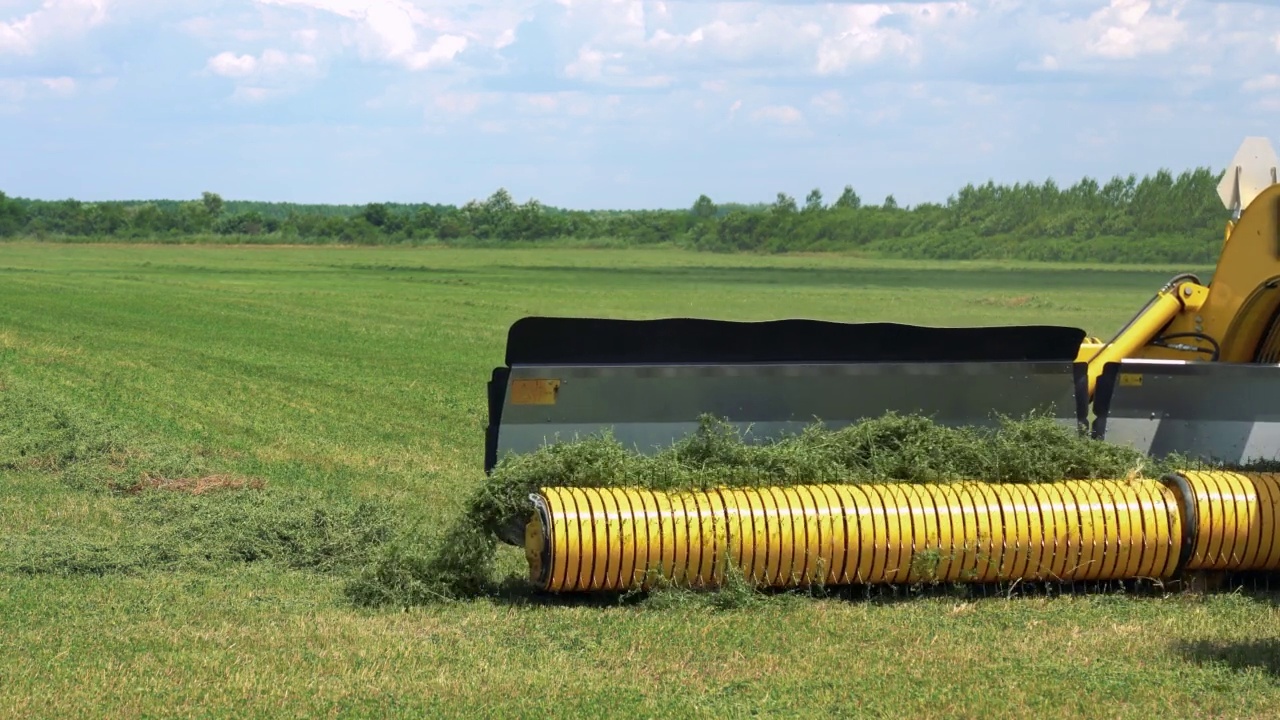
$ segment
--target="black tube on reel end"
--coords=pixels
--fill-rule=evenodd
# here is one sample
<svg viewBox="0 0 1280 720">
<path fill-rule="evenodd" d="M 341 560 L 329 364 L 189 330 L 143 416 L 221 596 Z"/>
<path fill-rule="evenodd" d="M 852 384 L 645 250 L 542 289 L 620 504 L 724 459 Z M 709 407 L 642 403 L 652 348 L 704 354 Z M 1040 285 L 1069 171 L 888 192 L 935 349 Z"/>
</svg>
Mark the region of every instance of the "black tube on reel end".
<svg viewBox="0 0 1280 720">
<path fill-rule="evenodd" d="M 1194 491 L 1191 486 L 1189 481 L 1182 473 L 1169 473 L 1160 478 L 1163 484 L 1177 492 L 1181 514 L 1183 535 L 1180 556 L 1174 573 L 1181 573 L 1186 566 L 1194 551 L 1198 530 L 1198 514 Z"/>
<path fill-rule="evenodd" d="M 525 552 L 530 568 L 530 581 L 545 589 L 549 584 L 549 580 L 552 569 L 552 535 L 550 514 L 546 499 L 543 495 L 535 493 L 528 496 L 535 512 L 526 526 L 525 539 Z"/>
</svg>

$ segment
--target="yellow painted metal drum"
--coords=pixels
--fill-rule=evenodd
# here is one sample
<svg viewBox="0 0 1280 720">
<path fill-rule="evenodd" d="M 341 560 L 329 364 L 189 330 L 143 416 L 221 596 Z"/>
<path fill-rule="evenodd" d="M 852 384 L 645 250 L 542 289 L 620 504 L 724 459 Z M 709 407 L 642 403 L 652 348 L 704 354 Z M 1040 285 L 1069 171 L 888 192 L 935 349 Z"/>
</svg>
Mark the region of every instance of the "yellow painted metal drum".
<svg viewBox="0 0 1280 720">
<path fill-rule="evenodd" d="M 1172 577 L 1185 557 L 1179 483 L 1150 480 L 1120 481 L 1102 480 L 1021 485 L 972 483 L 930 484 L 818 485 L 757 488 L 723 488 L 701 492 L 659 492 L 619 488 L 545 488 L 533 498 L 536 512 L 526 531 L 526 550 L 532 581 L 550 592 L 650 588 L 660 580 L 685 587 L 713 587 L 723 582 L 726 568 L 734 567 L 755 585 L 776 587 L 929 582 L 1058 581 Z"/>
<path fill-rule="evenodd" d="M 1204 472 L 1186 471 L 1171 476 L 1167 482 L 1183 487 L 1183 494 L 1190 498 L 1183 508 L 1192 539 L 1185 566 L 1189 570 L 1247 571 L 1267 571 L 1280 570 L 1280 474 L 1266 473 Z"/>
</svg>

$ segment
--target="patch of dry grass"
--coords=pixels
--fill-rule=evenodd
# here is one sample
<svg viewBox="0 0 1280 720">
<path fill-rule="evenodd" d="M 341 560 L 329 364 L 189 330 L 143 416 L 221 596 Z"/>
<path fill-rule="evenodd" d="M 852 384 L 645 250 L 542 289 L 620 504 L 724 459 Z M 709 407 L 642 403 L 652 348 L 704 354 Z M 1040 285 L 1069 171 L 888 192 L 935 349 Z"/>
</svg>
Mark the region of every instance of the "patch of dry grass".
<svg viewBox="0 0 1280 720">
<path fill-rule="evenodd" d="M 188 493 L 192 495 L 203 495 L 210 492 L 247 490 L 261 490 L 267 485 L 262 478 L 246 478 L 232 475 L 218 474 L 200 477 L 172 478 L 144 472 L 141 478 L 131 484 L 114 487 L 117 491 L 127 495 L 136 495 L 147 490 L 159 490 Z"/>
</svg>

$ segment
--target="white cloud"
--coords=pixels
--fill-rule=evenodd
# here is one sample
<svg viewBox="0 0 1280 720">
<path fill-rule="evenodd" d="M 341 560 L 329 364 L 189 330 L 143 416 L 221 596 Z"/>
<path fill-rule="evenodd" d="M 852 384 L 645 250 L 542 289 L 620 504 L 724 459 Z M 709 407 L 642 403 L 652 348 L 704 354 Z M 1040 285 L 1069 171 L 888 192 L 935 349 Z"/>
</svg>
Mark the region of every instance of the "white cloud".
<svg viewBox="0 0 1280 720">
<path fill-rule="evenodd" d="M 759 10 L 755 15 L 727 4 L 715 6 L 720 16 L 685 33 L 674 33 L 664 29 L 657 29 L 648 41 L 640 45 L 638 49 L 655 55 L 659 61 L 664 53 L 674 53 L 676 58 L 716 62 L 721 61 L 741 62 L 756 59 L 787 57 L 798 58 L 811 51 L 811 45 L 822 37 L 822 27 L 810 19 L 782 9 Z"/>
<path fill-rule="evenodd" d="M 107 17 L 108 0 L 44 0 L 40 8 L 8 22 L 0 22 L 0 53 L 31 54 L 50 43 L 77 39 L 90 29 L 103 23 Z"/>
<path fill-rule="evenodd" d="M 43 98 L 69 99 L 75 97 L 81 88 L 81 83 L 73 78 L 65 76 L 52 76 L 48 77 L 0 78 L 0 100 L 14 103 L 22 101 Z M 110 87 L 110 78 L 92 84 L 91 91 Z"/>
<path fill-rule="evenodd" d="M 757 3 L 717 3 L 704 13 L 694 13 L 681 4 L 681 14 L 670 13 L 649 21 L 656 26 L 645 40 L 629 44 L 619 43 L 628 53 L 634 65 L 660 68 L 665 72 L 725 73 L 735 74 L 749 68 L 768 75 L 805 74 L 818 45 L 824 41 L 824 26 L 829 19 L 823 16 L 828 10 L 816 11 L 793 7 L 778 7 Z M 698 14 L 711 15 L 691 21 Z"/>
<path fill-rule="evenodd" d="M 248 54 L 238 55 L 227 50 L 209 59 L 206 64 L 207 69 L 214 74 L 229 78 L 272 77 L 298 73 L 309 74 L 317 68 L 317 59 L 306 53 L 289 53 L 276 49 L 267 49 L 257 57 Z"/>
<path fill-rule="evenodd" d="M 563 71 L 565 77 L 590 83 L 636 88 L 658 88 L 670 85 L 674 80 L 671 76 L 664 74 L 650 74 L 634 72 L 625 61 L 626 55 L 622 52 L 605 52 L 589 47 L 581 47 L 576 58 L 564 66 Z"/>
<path fill-rule="evenodd" d="M 407 67 L 413 70 L 420 70 L 447 64 L 466 48 L 468 44 L 467 38 L 457 35 L 440 35 L 425 52 L 415 52 L 407 56 L 405 60 Z"/>
<path fill-rule="evenodd" d="M 26 29 L 17 23 L 9 24 L 4 24 L 0 23 L 0 51 L 5 52 L 29 52 L 30 48 L 26 36 Z"/>
<path fill-rule="evenodd" d="M 851 66 L 869 64 L 891 55 L 903 56 L 911 63 L 919 62 L 920 54 L 919 25 L 938 26 L 944 16 L 968 15 L 968 6 L 964 3 L 925 3 L 918 5 L 853 5 L 840 8 L 834 26 L 818 47 L 816 69 L 818 73 L 825 74 L 843 71 Z M 885 25 L 881 22 L 891 18 L 898 20 L 897 27 Z M 908 27 L 911 31 L 902 30 L 902 26 Z"/>
<path fill-rule="evenodd" d="M 426 60 L 416 48 L 418 39 L 414 24 L 415 16 L 414 7 L 398 2 L 370 3 L 364 13 L 363 22 L 357 34 L 358 42 L 365 57 L 391 60 L 403 64 L 411 69 L 426 65 Z"/>
<path fill-rule="evenodd" d="M 771 105 L 755 110 L 750 117 L 756 120 L 785 125 L 791 125 L 803 121 L 803 114 L 797 109 L 788 105 Z"/>
<path fill-rule="evenodd" d="M 346 34 L 346 41 L 355 46 L 363 59 L 393 63 L 412 71 L 426 70 L 448 65 L 468 47 L 470 40 L 466 35 L 439 31 L 447 25 L 407 0 L 257 0 L 260 4 L 309 8 L 328 12 L 355 22 L 354 28 Z M 435 37 L 425 42 L 420 36 L 419 29 L 435 30 Z"/>
<path fill-rule="evenodd" d="M 1257 92 L 1271 90 L 1280 90 L 1280 75 L 1276 74 L 1267 74 L 1245 81 L 1242 85 L 1242 89 L 1247 92 Z"/>
<path fill-rule="evenodd" d="M 914 44 L 910 37 L 896 31 L 886 31 L 850 29 L 836 37 L 823 40 L 818 49 L 816 67 L 818 74 L 828 74 L 843 71 L 854 65 L 868 64 L 890 54 L 907 55 L 913 50 Z"/>
<path fill-rule="evenodd" d="M 1258 76 L 1245 81 L 1241 86 L 1242 91 L 1258 98 L 1253 106 L 1266 113 L 1273 113 L 1280 109 L 1280 74 L 1273 73 Z"/>
<path fill-rule="evenodd" d="M 245 103 L 260 103 L 270 98 L 278 92 L 268 88 L 252 86 L 241 86 L 236 88 L 232 95 L 232 100 Z"/>
<path fill-rule="evenodd" d="M 412 9 L 411 4 L 394 0 L 374 0 L 370 2 L 363 0 L 257 0 L 264 4 L 288 5 L 299 6 L 322 10 L 337 14 L 348 18 L 357 19 L 363 18 L 369 11 L 371 5 L 390 5 Z"/>
<path fill-rule="evenodd" d="M 319 32 L 313 28 L 306 28 L 294 31 L 290 34 L 296 42 L 303 48 L 310 48 L 316 45 L 319 38 Z"/>
<path fill-rule="evenodd" d="M 592 48 L 584 47 L 579 49 L 577 58 L 565 66 L 564 71 L 568 77 L 586 80 L 595 80 L 600 78 L 604 73 L 606 58 L 605 54 Z M 609 60 L 622 58 L 620 53 L 613 53 L 608 56 Z"/>
<path fill-rule="evenodd" d="M 518 98 L 516 105 L 523 114 L 539 116 L 555 115 L 580 118 L 607 111 L 617 104 L 605 97 L 576 91 L 574 92 L 538 93 L 525 95 Z"/>
<path fill-rule="evenodd" d="M 314 56 L 306 53 L 292 53 L 269 47 L 256 56 L 251 54 L 238 54 L 231 51 L 225 51 L 206 59 L 205 68 L 209 73 L 235 81 L 236 85 L 230 97 L 233 102 L 244 104 L 256 104 L 287 95 L 297 90 L 307 82 L 322 75 L 318 61 Z"/>
<path fill-rule="evenodd" d="M 839 91 L 829 90 L 814 96 L 810 100 L 810 104 L 823 114 L 831 116 L 839 116 L 844 114 L 845 110 L 845 101 L 842 95 Z"/>
<path fill-rule="evenodd" d="M 1093 54 L 1108 59 L 1125 59 L 1153 53 L 1167 53 L 1186 37 L 1186 23 L 1179 18 L 1182 3 L 1159 2 L 1159 7 L 1153 8 L 1152 0 L 1111 0 L 1110 4 L 1092 14 L 1087 22 L 1090 39 L 1087 48 Z M 1164 14 L 1158 11 L 1163 8 Z"/>
<path fill-rule="evenodd" d="M 63 77 L 42 78 L 40 81 L 43 86 L 52 93 L 58 96 L 66 97 L 75 94 L 77 87 L 77 83 L 75 79 L 63 76 Z"/>
<path fill-rule="evenodd" d="M 555 96 L 547 94 L 536 94 L 524 97 L 524 102 L 533 110 L 541 112 L 554 112 L 559 106 L 559 101 Z"/>
<path fill-rule="evenodd" d="M 1057 57 L 1051 54 L 1042 55 L 1036 62 L 1025 62 L 1019 63 L 1017 69 L 1021 71 L 1036 71 L 1051 72 L 1059 70 L 1061 65 Z"/>
<path fill-rule="evenodd" d="M 258 65 L 257 59 L 250 55 L 237 55 L 228 51 L 208 59 L 207 67 L 212 73 L 226 77 L 246 77 L 252 74 Z"/>
<path fill-rule="evenodd" d="M 0 132 L 22 134 L 11 118 L 26 118 L 37 131 L 42 108 L 86 108 L 63 116 L 94 126 L 169 129 L 173 146 L 199 144 L 197 125 L 230 131 L 233 111 L 238 126 L 271 129 L 284 138 L 304 124 L 350 154 L 309 146 L 294 156 L 246 130 L 242 139 L 282 166 L 361 168 L 340 158 L 376 158 L 400 179 L 384 187 L 449 194 L 470 183 L 501 184 L 501 170 L 473 159 L 504 156 L 555 191 L 526 187 L 528 194 L 574 193 L 587 205 L 619 173 L 630 178 L 626 202 L 654 204 L 696 181 L 722 197 L 773 196 L 753 184 L 829 175 L 836 188 L 864 173 L 908 203 L 906 186 L 927 193 L 951 183 L 944 172 L 982 179 L 991 171 L 1056 175 L 1087 166 L 1123 172 L 1165 165 L 1220 162 L 1221 148 L 1200 159 L 1197 149 L 1221 143 L 1221 134 L 1254 134 L 1274 126 L 1280 49 L 1280 3 L 1159 0 L 956 0 L 952 2 L 575 0 L 233 0 L 0 0 Z M 778 169 L 763 179 L 735 161 L 691 163 L 698 153 L 754 158 Z M 296 186 L 325 193 L 347 180 L 300 174 Z M 398 144 L 371 151 L 344 137 L 386 138 L 403 129 Z M 454 185 L 421 173 L 444 161 L 460 168 Z M 8 171 L 0 164 L 0 184 L 41 176 L 39 165 Z M 175 101 L 141 114 L 149 98 L 176 92 Z M 923 163 L 938 171 L 923 180 L 902 168 Z M 764 138 L 789 137 L 785 152 Z M 503 149 L 474 154 L 477 141 Z"/>
<path fill-rule="evenodd" d="M 469 115 L 479 109 L 484 97 L 478 93 L 448 93 L 434 97 L 433 105 L 449 115 Z"/>
<path fill-rule="evenodd" d="M 945 2 L 872 4 L 775 4 L 763 2 L 717 2 L 705 4 L 614 3 L 573 7 L 565 29 L 570 38 L 582 32 L 589 39 L 579 47 L 615 59 L 618 65 L 639 73 L 643 67 L 708 72 L 715 68 L 737 71 L 748 68 L 767 75 L 812 75 L 816 68 L 820 73 L 834 73 L 890 57 L 904 57 L 913 62 L 919 59 L 928 43 L 924 35 L 940 33 L 954 23 L 977 15 L 969 2 Z"/>
</svg>

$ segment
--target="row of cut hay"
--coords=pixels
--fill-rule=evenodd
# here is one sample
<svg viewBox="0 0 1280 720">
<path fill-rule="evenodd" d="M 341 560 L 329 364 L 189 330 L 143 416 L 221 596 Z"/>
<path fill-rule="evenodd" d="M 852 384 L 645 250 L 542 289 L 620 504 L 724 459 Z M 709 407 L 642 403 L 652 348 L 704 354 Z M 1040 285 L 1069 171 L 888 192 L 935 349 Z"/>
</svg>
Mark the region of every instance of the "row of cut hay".
<svg viewBox="0 0 1280 720">
<path fill-rule="evenodd" d="M 728 422 L 704 416 L 696 433 L 663 452 L 647 456 L 630 450 L 607 434 L 548 446 L 532 453 L 503 459 L 470 498 L 462 516 L 418 552 L 392 551 L 348 586 L 348 594 L 356 603 L 413 605 L 492 592 L 499 534 L 531 516 L 530 494 L 548 486 L 629 487 L 657 490 L 700 490 L 715 487 L 747 487 L 848 483 L 984 481 L 994 483 L 1035 483 L 1052 481 L 1152 477 L 1195 466 L 1179 457 L 1157 462 L 1135 450 L 1084 437 L 1050 417 L 1004 418 L 994 427 L 946 427 L 921 416 L 890 414 L 833 431 L 816 424 L 802 432 L 770 443 L 749 443 Z"/>
</svg>

